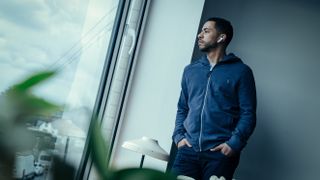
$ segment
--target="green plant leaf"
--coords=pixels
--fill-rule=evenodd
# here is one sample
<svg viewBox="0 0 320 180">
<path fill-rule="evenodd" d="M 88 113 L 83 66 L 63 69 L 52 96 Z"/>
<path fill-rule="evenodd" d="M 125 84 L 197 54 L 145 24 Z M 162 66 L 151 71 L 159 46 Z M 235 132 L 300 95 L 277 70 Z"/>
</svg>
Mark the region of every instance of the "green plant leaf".
<svg viewBox="0 0 320 180">
<path fill-rule="evenodd" d="M 32 94 L 28 93 L 14 92 L 16 93 L 11 93 L 9 97 L 8 97 L 11 102 L 14 102 L 15 114 L 15 121 L 18 122 L 22 122 L 30 117 L 35 116 L 48 116 L 57 111 L 61 110 L 61 107 L 44 99 L 38 97 Z"/>
<path fill-rule="evenodd" d="M 30 117 L 41 116 L 49 116 L 53 113 L 61 110 L 62 108 L 61 106 L 57 105 L 39 97 L 33 95 L 29 89 L 35 86 L 53 76 L 57 72 L 51 71 L 41 71 L 43 72 L 36 73 L 30 76 L 20 83 L 16 84 L 4 93 L 0 95 L 0 118 L 2 124 L 7 123 L 23 123 L 27 120 L 30 120 Z M 49 122 L 50 118 L 47 119 Z"/>
<path fill-rule="evenodd" d="M 101 133 L 100 127 L 98 124 L 97 120 L 95 118 L 94 122 L 93 129 L 92 133 L 90 137 L 91 138 L 90 141 L 91 142 L 90 147 L 92 151 L 91 152 L 91 156 L 98 172 L 103 178 L 104 179 L 109 179 L 108 177 L 111 175 L 108 169 L 108 165 L 107 156 L 108 153 L 107 146 L 103 137 Z"/>
<path fill-rule="evenodd" d="M 44 71 L 32 75 L 28 78 L 20 83 L 13 86 L 12 90 L 17 91 L 26 91 L 30 89 L 32 87 L 44 81 L 53 76 L 56 72 L 54 71 Z"/>
</svg>

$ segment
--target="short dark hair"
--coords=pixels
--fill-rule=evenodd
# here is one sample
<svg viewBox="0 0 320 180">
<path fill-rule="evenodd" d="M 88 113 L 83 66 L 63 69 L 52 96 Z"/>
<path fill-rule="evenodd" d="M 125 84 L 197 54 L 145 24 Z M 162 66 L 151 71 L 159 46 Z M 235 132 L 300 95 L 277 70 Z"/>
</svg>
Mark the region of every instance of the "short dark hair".
<svg viewBox="0 0 320 180">
<path fill-rule="evenodd" d="M 228 45 L 232 39 L 233 35 L 233 28 L 231 24 L 228 20 L 222 18 L 216 17 L 210 17 L 212 18 L 208 18 L 206 22 L 209 21 L 213 21 L 215 22 L 215 26 L 216 30 L 220 33 L 226 34 L 226 39 L 225 43 L 227 47 Z"/>
</svg>

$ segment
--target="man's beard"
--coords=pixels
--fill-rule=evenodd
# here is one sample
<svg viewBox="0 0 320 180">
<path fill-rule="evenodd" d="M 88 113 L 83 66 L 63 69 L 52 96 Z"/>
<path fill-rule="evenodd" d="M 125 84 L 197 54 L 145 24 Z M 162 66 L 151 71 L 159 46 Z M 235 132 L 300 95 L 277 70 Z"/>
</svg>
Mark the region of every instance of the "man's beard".
<svg viewBox="0 0 320 180">
<path fill-rule="evenodd" d="M 217 47 L 217 43 L 210 43 L 212 44 L 207 44 L 202 48 L 199 47 L 200 51 L 205 52 L 210 52 L 211 50 L 216 48 Z"/>
</svg>

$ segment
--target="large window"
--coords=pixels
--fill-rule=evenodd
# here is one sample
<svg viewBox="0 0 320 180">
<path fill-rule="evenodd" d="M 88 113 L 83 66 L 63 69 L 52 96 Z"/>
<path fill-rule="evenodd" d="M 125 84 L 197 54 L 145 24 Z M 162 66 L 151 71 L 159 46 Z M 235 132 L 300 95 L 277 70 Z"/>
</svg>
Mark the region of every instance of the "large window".
<svg viewBox="0 0 320 180">
<path fill-rule="evenodd" d="M 34 72 L 42 70 L 58 70 L 57 74 L 53 79 L 36 89 L 37 94 L 54 102 L 65 106 L 64 110 L 49 118 L 55 119 L 52 123 L 46 123 L 44 117 L 38 117 L 38 121 L 31 129 L 39 131 L 38 143 L 44 138 L 49 139 L 53 145 L 50 149 L 43 149 L 38 145 L 28 152 L 24 152 L 23 156 L 31 157 L 39 164 L 50 167 L 50 154 L 56 154 L 75 167 L 79 167 L 83 155 L 91 118 L 97 97 L 99 87 L 104 68 L 108 48 L 112 34 L 119 5 L 119 0 L 67 0 L 29 1 L 11 0 L 9 1 L 0 1 L 0 69 L 1 73 L 0 80 L 0 92 L 4 92 L 16 82 Z M 29 163 L 23 162 L 17 162 L 19 166 L 34 166 L 33 161 Z M 39 179 L 46 179 L 48 174 L 44 173 Z"/>
<path fill-rule="evenodd" d="M 27 125 L 28 130 L 36 132 L 35 144 L 29 151 L 16 153 L 16 168 L 14 174 L 15 178 L 23 178 L 27 171 L 32 172 L 34 168 L 44 167 L 44 169 L 50 169 L 53 154 L 60 157 L 65 162 L 77 168 L 76 179 L 97 179 L 90 157 L 89 139 L 93 122 L 98 119 L 92 117 L 98 116 L 102 131 L 109 148 L 108 158 L 111 158 L 113 145 L 114 145 L 125 106 L 127 92 L 130 88 L 130 83 L 134 68 L 135 62 L 147 11 L 150 1 L 146 0 L 135 0 L 131 1 L 119 0 L 76 0 L 64 1 L 60 0 L 34 1 L 25 1 L 14 0 L 10 1 L 0 1 L 0 69 L 1 73 L 0 80 L 0 93 L 6 92 L 12 85 L 34 72 L 46 70 L 54 70 L 59 73 L 52 79 L 36 89 L 36 94 L 40 96 L 63 106 L 62 110 L 49 117 L 36 116 L 36 123 Z M 45 171 L 35 179 L 50 179 L 49 171 Z M 42 146 L 43 141 L 49 146 Z M 53 121 L 47 122 L 48 118 Z"/>
</svg>

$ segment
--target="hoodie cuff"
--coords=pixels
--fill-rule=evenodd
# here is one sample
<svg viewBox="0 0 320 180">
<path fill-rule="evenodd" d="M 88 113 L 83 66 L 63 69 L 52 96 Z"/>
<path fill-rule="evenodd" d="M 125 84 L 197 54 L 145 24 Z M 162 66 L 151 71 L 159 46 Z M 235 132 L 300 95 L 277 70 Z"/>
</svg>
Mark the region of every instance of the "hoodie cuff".
<svg viewBox="0 0 320 180">
<path fill-rule="evenodd" d="M 228 144 L 231 148 L 232 150 L 239 153 L 244 148 L 246 144 L 246 142 L 241 141 L 241 140 L 238 136 L 234 135 L 225 143 Z"/>
<path fill-rule="evenodd" d="M 180 134 L 178 134 L 174 136 L 173 139 L 175 144 L 177 145 L 181 140 L 185 138 L 185 136 Z"/>
</svg>

